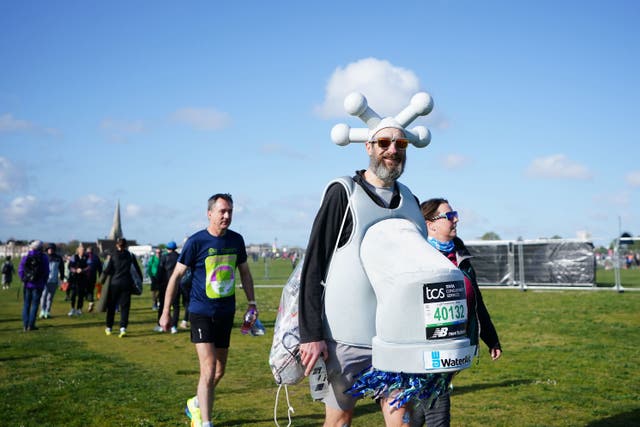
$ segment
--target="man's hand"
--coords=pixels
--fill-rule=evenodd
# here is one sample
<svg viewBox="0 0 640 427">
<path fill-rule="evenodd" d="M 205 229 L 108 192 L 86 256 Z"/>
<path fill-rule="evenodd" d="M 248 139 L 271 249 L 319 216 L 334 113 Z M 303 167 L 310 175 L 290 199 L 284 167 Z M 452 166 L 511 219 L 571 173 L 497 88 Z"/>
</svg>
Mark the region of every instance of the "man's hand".
<svg viewBox="0 0 640 427">
<path fill-rule="evenodd" d="M 328 352 L 326 343 L 323 339 L 322 341 L 318 341 L 306 343 L 302 343 L 300 346 L 301 360 L 302 364 L 306 367 L 305 372 L 305 376 L 308 376 L 311 372 L 318 358 L 321 357 L 326 361 L 328 357 Z"/>
<path fill-rule="evenodd" d="M 168 332 L 170 328 L 170 320 L 171 322 L 170 314 L 163 311 L 158 323 L 162 327 L 163 331 Z"/>
<path fill-rule="evenodd" d="M 493 348 L 491 349 L 490 350 L 490 355 L 492 359 L 492 360 L 496 360 L 501 357 L 502 352 L 500 348 Z"/>
</svg>

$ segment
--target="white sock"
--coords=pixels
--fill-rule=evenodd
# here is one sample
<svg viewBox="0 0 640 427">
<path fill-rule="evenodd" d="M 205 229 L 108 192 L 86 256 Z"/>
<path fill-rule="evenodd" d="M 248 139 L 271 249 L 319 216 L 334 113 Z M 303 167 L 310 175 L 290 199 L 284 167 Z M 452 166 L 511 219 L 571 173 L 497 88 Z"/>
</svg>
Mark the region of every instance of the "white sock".
<svg viewBox="0 0 640 427">
<path fill-rule="evenodd" d="M 207 422 L 202 422 L 202 427 L 212 427 L 212 425 L 211 421 L 205 421 Z"/>
</svg>

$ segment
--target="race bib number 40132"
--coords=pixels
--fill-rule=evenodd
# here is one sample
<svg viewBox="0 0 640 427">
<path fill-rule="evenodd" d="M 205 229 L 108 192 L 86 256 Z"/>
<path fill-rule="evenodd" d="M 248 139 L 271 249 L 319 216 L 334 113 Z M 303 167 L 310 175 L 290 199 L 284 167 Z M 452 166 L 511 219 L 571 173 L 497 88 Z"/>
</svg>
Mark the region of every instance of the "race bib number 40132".
<svg viewBox="0 0 640 427">
<path fill-rule="evenodd" d="M 454 338 L 466 335 L 467 311 L 466 298 L 464 280 L 446 282 L 423 284 L 424 315 L 426 330 L 426 340 L 432 340 Z"/>
</svg>

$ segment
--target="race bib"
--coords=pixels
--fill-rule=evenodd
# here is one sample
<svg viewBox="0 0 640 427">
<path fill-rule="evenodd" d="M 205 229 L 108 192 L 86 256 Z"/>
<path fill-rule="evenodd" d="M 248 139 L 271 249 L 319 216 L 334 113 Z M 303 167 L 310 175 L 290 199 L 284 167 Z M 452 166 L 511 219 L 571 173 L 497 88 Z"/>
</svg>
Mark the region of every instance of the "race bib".
<svg viewBox="0 0 640 427">
<path fill-rule="evenodd" d="M 423 289 L 424 315 L 427 340 L 435 340 L 461 337 L 466 335 L 467 311 L 467 305 L 464 280 L 424 284 Z"/>
</svg>

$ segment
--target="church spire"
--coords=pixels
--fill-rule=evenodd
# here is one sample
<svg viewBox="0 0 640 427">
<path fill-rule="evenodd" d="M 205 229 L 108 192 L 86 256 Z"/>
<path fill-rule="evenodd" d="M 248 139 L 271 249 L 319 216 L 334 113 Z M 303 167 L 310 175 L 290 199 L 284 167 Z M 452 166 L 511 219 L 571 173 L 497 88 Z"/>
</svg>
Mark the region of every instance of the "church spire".
<svg viewBox="0 0 640 427">
<path fill-rule="evenodd" d="M 114 214 L 112 227 L 108 237 L 111 241 L 124 236 L 123 235 L 121 226 L 120 213 L 120 205 L 118 199 L 116 207 Z"/>
</svg>

